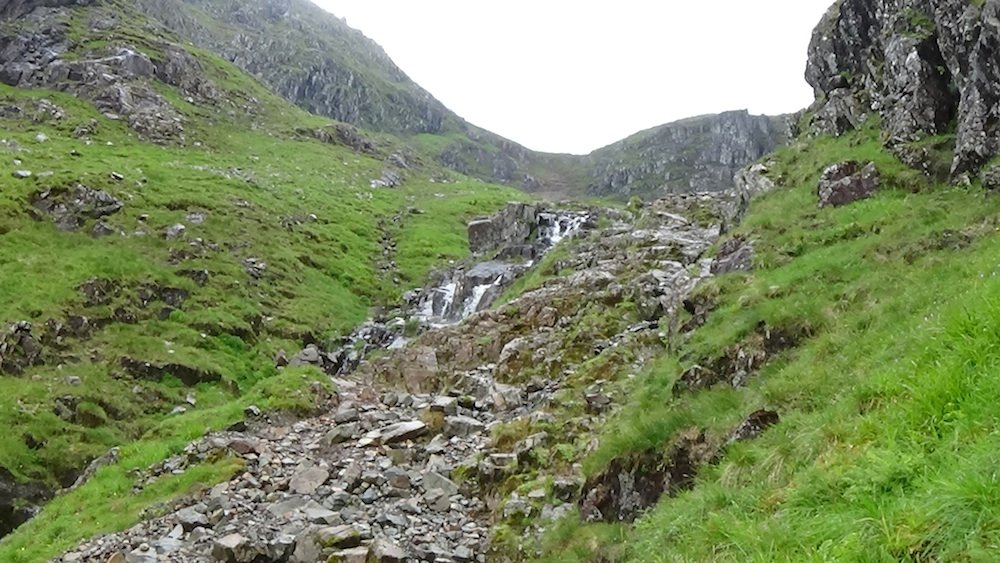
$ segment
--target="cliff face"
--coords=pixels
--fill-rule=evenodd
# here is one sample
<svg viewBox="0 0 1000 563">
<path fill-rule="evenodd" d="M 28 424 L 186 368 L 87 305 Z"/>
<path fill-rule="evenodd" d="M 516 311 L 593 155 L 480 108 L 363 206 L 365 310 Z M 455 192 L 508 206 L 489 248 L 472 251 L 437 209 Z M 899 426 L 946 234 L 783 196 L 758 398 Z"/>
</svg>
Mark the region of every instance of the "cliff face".
<svg viewBox="0 0 1000 563">
<path fill-rule="evenodd" d="M 817 93 L 811 127 L 818 132 L 840 134 L 859 125 L 870 113 L 881 115 L 887 147 L 910 165 L 927 168 L 929 156 L 921 142 L 933 136 L 955 134 L 951 174 L 956 180 L 978 172 L 1000 152 L 1000 71 L 1000 4 L 994 0 L 841 0 L 831 8 L 813 33 L 805 76 Z"/>
<path fill-rule="evenodd" d="M 448 143 L 433 142 L 436 160 L 456 171 L 487 180 L 511 184 L 530 191 L 566 195 L 590 194 L 616 197 L 649 196 L 665 193 L 723 189 L 732 185 L 732 175 L 741 167 L 767 153 L 788 136 L 781 121 L 734 112 L 662 126 L 583 157 L 535 153 L 505 138 L 466 123 L 406 76 L 376 43 L 306 0 L 260 0 L 252 3 L 229 0 L 140 0 L 146 11 L 175 33 L 230 60 L 294 103 L 312 112 L 372 130 L 401 134 L 446 134 Z"/>
<path fill-rule="evenodd" d="M 717 191 L 731 187 L 734 175 L 746 164 L 762 157 L 790 138 L 792 118 L 786 117 L 752 116 L 746 111 L 734 111 L 692 118 L 654 128 L 594 152 L 587 159 L 592 163 L 591 182 L 587 190 L 594 195 L 624 197 L 647 196 L 657 193 L 677 193 L 701 191 Z"/>
<path fill-rule="evenodd" d="M 750 115 L 744 111 L 694 118 L 654 128 L 585 156 L 537 153 L 505 138 L 465 122 L 404 74 L 377 44 L 307 0 L 137 0 L 138 7 L 159 30 L 213 52 L 258 78 L 263 84 L 307 111 L 370 130 L 404 136 L 420 151 L 452 170 L 488 181 L 499 182 L 555 197 L 572 197 L 586 194 L 627 199 L 633 196 L 652 198 L 668 193 L 726 189 L 732 186 L 732 176 L 743 166 L 771 151 L 790 136 L 786 119 Z M 47 70 L 47 54 L 69 50 L 69 22 L 57 33 L 38 27 L 0 37 L 0 80 L 8 84 L 61 89 L 62 76 Z M 13 0 L 0 9 L 0 18 L 28 22 L 34 9 L 90 4 L 94 0 Z M 143 96 L 156 102 L 151 106 L 164 107 L 153 91 Z M 151 137 L 164 138 L 172 136 L 154 131 Z M 190 81 L 180 74 L 171 82 Z M 91 98 L 108 97 L 96 92 Z"/>
<path fill-rule="evenodd" d="M 455 117 L 441 103 L 411 80 L 395 65 L 378 45 L 344 22 L 305 0 L 264 0 L 249 2 L 230 0 L 139 0 L 146 12 L 160 21 L 171 31 L 225 58 L 258 78 L 273 90 L 308 111 L 372 130 L 399 133 L 441 133 L 447 119 Z"/>
</svg>

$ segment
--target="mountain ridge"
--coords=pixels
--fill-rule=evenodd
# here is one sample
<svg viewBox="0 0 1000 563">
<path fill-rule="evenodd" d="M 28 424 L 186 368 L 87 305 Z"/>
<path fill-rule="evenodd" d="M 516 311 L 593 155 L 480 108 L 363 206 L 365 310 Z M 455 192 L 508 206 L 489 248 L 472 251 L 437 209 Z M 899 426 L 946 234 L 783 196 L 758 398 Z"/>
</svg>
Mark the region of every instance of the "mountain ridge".
<svg viewBox="0 0 1000 563">
<path fill-rule="evenodd" d="M 144 0 L 147 11 L 168 24 L 167 28 L 237 64 L 306 110 L 352 124 L 382 132 L 409 135 L 441 135 L 452 141 L 443 145 L 436 139 L 434 151 L 440 162 L 457 171 L 484 179 L 518 186 L 528 191 L 567 196 L 589 195 L 627 199 L 632 195 L 649 196 L 679 190 L 732 188 L 733 163 L 718 163 L 725 170 L 713 173 L 698 169 L 701 164 L 691 165 L 691 176 L 715 177 L 710 181 L 678 182 L 660 171 L 647 170 L 637 175 L 635 170 L 613 170 L 615 163 L 601 158 L 611 147 L 628 142 L 623 140 L 584 156 L 537 152 L 472 124 L 452 112 L 402 72 L 376 43 L 332 14 L 306 0 L 266 0 L 249 4 L 222 0 Z M 787 136 L 766 134 L 745 141 L 745 165 L 787 140 Z M 634 190 L 612 185 L 605 177 L 614 173 L 636 185 Z M 678 148 L 668 145 L 660 148 L 667 157 Z M 676 163 L 674 172 L 687 173 L 686 165 Z M 721 131 L 716 136 L 715 143 L 727 142 Z M 684 120 L 659 127 L 682 127 Z M 703 158 L 705 167 L 717 164 L 710 158 Z M 583 169 L 567 173 L 552 172 L 570 168 Z M 369 60 L 369 65 L 355 66 L 361 60 Z M 710 116 L 700 116 L 694 119 L 708 120 Z"/>
</svg>

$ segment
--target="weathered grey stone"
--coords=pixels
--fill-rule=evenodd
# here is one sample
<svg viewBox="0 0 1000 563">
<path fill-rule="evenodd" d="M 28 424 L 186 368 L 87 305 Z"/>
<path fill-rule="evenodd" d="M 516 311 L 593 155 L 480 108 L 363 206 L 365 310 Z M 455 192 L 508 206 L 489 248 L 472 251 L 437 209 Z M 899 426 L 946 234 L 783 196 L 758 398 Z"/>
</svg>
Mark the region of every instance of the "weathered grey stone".
<svg viewBox="0 0 1000 563">
<path fill-rule="evenodd" d="M 747 272 L 753 269 L 753 245 L 743 237 L 736 237 L 726 241 L 720 246 L 719 251 L 712 263 L 710 272 L 714 275 L 719 275 L 739 271 Z"/>
<path fill-rule="evenodd" d="M 409 556 L 405 550 L 389 540 L 383 538 L 379 538 L 371 545 L 369 553 L 369 563 L 404 563 Z"/>
<path fill-rule="evenodd" d="M 197 511 L 193 508 L 185 508 L 176 513 L 177 522 L 183 527 L 184 531 L 190 531 L 197 527 L 211 528 L 211 525 L 206 515 Z"/>
<path fill-rule="evenodd" d="M 186 226 L 178 223 L 171 226 L 164 230 L 164 237 L 169 240 L 178 238 L 185 232 Z"/>
<path fill-rule="evenodd" d="M 732 188 L 734 176 L 741 168 L 767 154 L 791 139 L 793 119 L 788 116 L 754 116 L 743 110 L 687 119 L 663 125 L 596 151 L 588 157 L 595 162 L 592 181 L 588 188 L 589 193 L 614 196 L 624 199 L 634 196 L 650 199 L 670 193 L 720 191 Z"/>
<path fill-rule="evenodd" d="M 382 444 L 388 445 L 418 438 L 427 434 L 428 430 L 427 425 L 420 421 L 408 421 L 392 425 L 381 430 L 380 435 L 380 440 Z"/>
<path fill-rule="evenodd" d="M 983 170 L 981 177 L 981 181 L 984 188 L 991 190 L 996 190 L 1000 189 L 1000 166 L 989 166 Z"/>
<path fill-rule="evenodd" d="M 289 489 L 297 494 L 308 495 L 313 493 L 322 485 L 326 482 L 330 475 L 327 470 L 319 467 L 308 467 L 300 471 L 294 475 L 289 483 Z"/>
<path fill-rule="evenodd" d="M 368 563 L 369 549 L 368 547 L 357 547 L 333 553 L 327 561 L 327 563 Z"/>
<path fill-rule="evenodd" d="M 215 560 L 224 563 L 251 563 L 259 556 L 263 554 L 259 546 L 255 545 L 247 538 L 240 534 L 230 534 L 215 541 L 212 548 L 212 555 Z"/>
<path fill-rule="evenodd" d="M 449 497 L 456 494 L 459 489 L 458 485 L 449 479 L 433 471 L 428 471 L 423 474 L 423 487 L 426 491 L 439 490 Z"/>
<path fill-rule="evenodd" d="M 483 432 L 486 425 L 473 418 L 465 416 L 447 416 L 445 420 L 444 432 L 447 437 L 466 437 Z"/>
<path fill-rule="evenodd" d="M 813 127 L 819 132 L 838 134 L 860 125 L 868 108 L 880 114 L 889 146 L 906 150 L 907 143 L 948 132 L 957 121 L 957 138 L 951 169 L 953 180 L 968 172 L 974 173 L 1000 152 L 1000 70 L 995 63 L 1000 44 L 1000 29 L 996 24 L 1000 11 L 996 2 L 972 3 L 962 0 L 845 0 L 833 6 L 813 32 L 805 76 L 816 92 Z"/>
<path fill-rule="evenodd" d="M 833 165 L 825 169 L 820 179 L 818 189 L 819 203 L 820 207 L 845 205 L 853 202 L 871 197 L 876 192 L 880 185 L 880 175 L 874 164 L 870 162 L 863 166 L 853 160 Z"/>
</svg>

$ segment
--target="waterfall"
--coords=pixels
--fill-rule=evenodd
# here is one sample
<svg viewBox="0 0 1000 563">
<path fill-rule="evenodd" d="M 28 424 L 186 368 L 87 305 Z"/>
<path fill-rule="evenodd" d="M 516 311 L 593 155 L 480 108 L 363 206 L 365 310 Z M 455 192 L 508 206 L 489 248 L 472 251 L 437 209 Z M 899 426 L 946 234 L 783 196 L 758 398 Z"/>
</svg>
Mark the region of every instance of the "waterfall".
<svg viewBox="0 0 1000 563">
<path fill-rule="evenodd" d="M 480 305 L 484 297 L 489 290 L 494 287 L 498 287 L 503 283 L 504 276 L 500 275 L 492 283 L 477 286 L 473 289 L 472 296 L 466 302 L 460 318 L 464 319 L 480 310 Z"/>
</svg>

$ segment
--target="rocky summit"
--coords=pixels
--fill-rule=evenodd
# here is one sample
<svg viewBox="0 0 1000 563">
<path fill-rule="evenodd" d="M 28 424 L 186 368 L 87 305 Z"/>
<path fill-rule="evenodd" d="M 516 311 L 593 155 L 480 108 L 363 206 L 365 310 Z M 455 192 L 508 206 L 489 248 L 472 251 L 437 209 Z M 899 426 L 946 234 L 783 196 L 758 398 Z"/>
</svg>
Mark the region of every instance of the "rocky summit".
<svg viewBox="0 0 1000 563">
<path fill-rule="evenodd" d="M 415 83 L 362 33 L 305 0 L 16 0 L 0 3 L 0 427 L 0 562 L 175 563 L 806 561 L 997 561 L 1000 509 L 996 488 L 1000 241 L 997 4 L 994 0 L 837 0 L 818 24 L 802 61 L 816 101 L 801 112 L 766 117 L 733 110 L 654 127 L 585 156 L 540 154 L 464 121 Z"/>
</svg>

